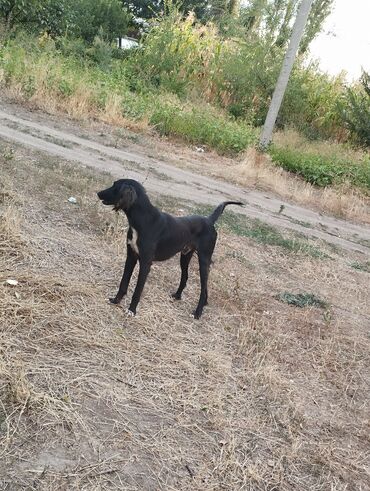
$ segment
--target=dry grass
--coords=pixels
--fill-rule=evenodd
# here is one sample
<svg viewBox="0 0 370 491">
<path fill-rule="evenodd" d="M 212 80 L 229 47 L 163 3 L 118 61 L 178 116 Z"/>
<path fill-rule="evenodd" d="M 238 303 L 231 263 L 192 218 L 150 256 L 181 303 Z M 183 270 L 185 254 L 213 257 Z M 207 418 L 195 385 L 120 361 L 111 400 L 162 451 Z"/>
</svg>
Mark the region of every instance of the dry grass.
<svg viewBox="0 0 370 491">
<path fill-rule="evenodd" d="M 41 156 L 17 150 L 13 159 L 0 161 L 3 170 L 1 240 L 4 253 L 0 257 L 0 455 L 0 488 L 6 490 L 30 489 L 45 490 L 224 490 L 366 490 L 368 485 L 369 434 L 368 430 L 369 316 L 366 288 L 369 273 L 352 269 L 348 263 L 355 258 L 332 254 L 333 260 L 316 260 L 275 247 L 258 245 L 250 239 L 234 236 L 221 228 L 210 283 L 210 304 L 200 322 L 189 317 L 198 295 L 197 269 L 194 263 L 183 302 L 173 304 L 168 297 L 169 289 L 176 287 L 180 270 L 176 259 L 153 267 L 136 319 L 126 319 L 122 309 L 109 306 L 104 299 L 116 289 L 122 269 L 125 221 L 97 203 L 93 192 L 110 181 L 109 176 L 95 176 Z M 332 304 L 328 312 L 315 308 L 298 309 L 275 300 L 274 295 L 283 291 L 311 291 Z M 10 276 L 20 283 L 14 288 L 3 281 Z M 77 196 L 77 206 L 66 202 L 70 195 Z M 177 212 L 176 205 L 168 206 L 169 211 Z"/>
<path fill-rule="evenodd" d="M 350 161 L 360 161 L 364 156 L 366 150 L 356 149 L 348 145 L 342 144 L 327 140 L 309 140 L 294 129 L 284 129 L 284 131 L 277 131 L 274 135 L 274 142 L 280 145 L 301 150 L 307 152 L 311 152 L 319 154 L 325 157 L 337 157 L 341 159 L 347 158 Z"/>
<path fill-rule="evenodd" d="M 250 187 L 271 191 L 287 199 L 303 205 L 309 205 L 339 217 L 357 220 L 366 223 L 370 223 L 369 206 L 369 199 L 353 188 L 348 186 L 343 186 L 339 188 L 330 187 L 323 189 L 319 189 L 308 183 L 273 165 L 268 155 L 259 153 L 256 149 L 250 148 L 241 161 L 233 165 L 217 169 L 213 172 L 235 183 Z M 326 146 L 321 144 L 320 149 Z"/>
<path fill-rule="evenodd" d="M 0 85 L 2 82 L 2 95 L 15 102 L 22 103 L 41 110 L 53 115 L 66 114 L 71 118 L 79 121 L 96 120 L 113 125 L 130 128 L 139 131 L 148 130 L 148 121 L 144 116 L 141 121 L 134 121 L 124 117 L 122 110 L 124 98 L 120 94 L 113 92 L 108 95 L 103 106 L 99 102 L 102 96 L 99 84 L 90 79 L 89 74 L 81 71 L 77 74 L 70 66 L 67 70 L 63 63 L 43 57 L 43 62 L 34 63 L 12 80 L 5 82 L 4 75 L 0 70 Z M 32 95 L 30 95 L 27 81 L 32 79 Z M 60 87 L 64 83 L 67 88 L 64 94 Z M 50 76 L 55 80 L 55 84 L 50 83 Z M 72 95 L 68 92 L 73 88 Z"/>
</svg>

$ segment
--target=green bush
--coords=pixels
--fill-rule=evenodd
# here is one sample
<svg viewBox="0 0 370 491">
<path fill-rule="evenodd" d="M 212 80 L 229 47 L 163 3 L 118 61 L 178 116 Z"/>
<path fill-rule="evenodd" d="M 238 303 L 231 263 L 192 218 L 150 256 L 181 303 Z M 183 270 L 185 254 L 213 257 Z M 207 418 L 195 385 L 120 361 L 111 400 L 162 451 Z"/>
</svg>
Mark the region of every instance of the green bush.
<svg viewBox="0 0 370 491">
<path fill-rule="evenodd" d="M 113 41 L 115 38 L 126 34 L 131 20 L 131 16 L 125 8 L 120 0 L 72 0 L 74 20 L 71 31 L 74 36 L 82 38 L 88 43 L 92 43 L 97 36 L 109 42 Z"/>
<path fill-rule="evenodd" d="M 194 107 L 189 109 L 174 105 L 165 104 L 165 105 L 158 104 L 154 110 L 150 119 L 150 123 L 162 134 L 182 136 L 185 140 L 194 143 L 205 144 L 223 153 L 238 153 L 257 142 L 257 132 L 251 127 L 240 122 L 236 122 L 229 119 L 224 115 L 218 114 L 209 106 L 200 108 Z"/>
<path fill-rule="evenodd" d="M 370 75 L 364 71 L 361 78 L 361 83 L 358 87 L 348 88 L 342 103 L 341 110 L 342 116 L 347 126 L 351 132 L 353 139 L 362 145 L 370 147 Z"/>
<path fill-rule="evenodd" d="M 298 63 L 294 68 L 293 72 L 289 81 L 277 122 L 278 127 L 283 128 L 287 126 L 292 127 L 301 132 L 310 140 L 331 138 L 341 140 L 345 139 L 346 135 L 342 119 L 338 110 L 338 101 L 343 97 L 344 89 L 344 80 L 343 75 L 332 77 L 319 71 L 314 65 L 307 67 L 302 66 Z"/>
<path fill-rule="evenodd" d="M 336 156 L 328 156 L 305 152 L 304 151 L 273 145 L 269 150 L 273 162 L 286 170 L 296 174 L 302 177 L 308 182 L 320 187 L 325 187 L 332 184 L 338 184 L 347 181 L 354 185 L 370 189 L 370 160 L 367 156 L 358 162 L 353 162 L 341 159 Z"/>
<path fill-rule="evenodd" d="M 100 37 L 96 36 L 93 42 L 91 47 L 86 50 L 86 54 L 98 67 L 104 71 L 108 71 L 111 67 L 113 51 L 111 45 Z"/>
<path fill-rule="evenodd" d="M 56 41 L 56 47 L 63 56 L 68 57 L 80 58 L 82 60 L 86 58 L 86 54 L 87 46 L 86 42 L 81 38 L 60 37 Z"/>
<path fill-rule="evenodd" d="M 70 97 L 73 93 L 74 92 L 73 88 L 68 80 L 62 79 L 61 78 L 58 82 L 58 90 L 61 96 L 64 97 Z"/>
</svg>

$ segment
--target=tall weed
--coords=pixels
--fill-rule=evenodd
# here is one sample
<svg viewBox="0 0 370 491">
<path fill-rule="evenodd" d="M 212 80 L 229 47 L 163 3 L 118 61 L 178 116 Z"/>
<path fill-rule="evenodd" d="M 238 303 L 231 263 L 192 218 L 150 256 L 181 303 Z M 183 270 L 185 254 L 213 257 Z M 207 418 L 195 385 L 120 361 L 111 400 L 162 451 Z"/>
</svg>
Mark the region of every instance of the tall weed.
<svg viewBox="0 0 370 491">
<path fill-rule="evenodd" d="M 139 50 L 131 60 L 131 65 L 137 76 L 151 85 L 174 93 L 180 96 L 184 96 L 193 88 L 204 88 L 204 82 L 209 83 L 209 75 L 217 64 L 217 59 L 222 48 L 222 43 L 214 26 L 210 25 L 199 25 L 195 23 L 194 15 L 190 14 L 185 20 L 177 11 L 172 11 L 168 16 L 156 21 L 143 43 L 143 49 Z"/>
</svg>

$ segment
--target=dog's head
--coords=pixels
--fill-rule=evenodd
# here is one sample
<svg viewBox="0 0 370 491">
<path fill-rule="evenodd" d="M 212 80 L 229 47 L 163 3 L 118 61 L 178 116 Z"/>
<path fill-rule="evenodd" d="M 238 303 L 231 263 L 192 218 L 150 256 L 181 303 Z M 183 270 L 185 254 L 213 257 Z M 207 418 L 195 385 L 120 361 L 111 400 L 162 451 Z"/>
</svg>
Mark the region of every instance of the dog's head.
<svg viewBox="0 0 370 491">
<path fill-rule="evenodd" d="M 112 186 L 104 190 L 98 192 L 97 195 L 104 205 L 113 205 L 113 209 L 116 211 L 120 210 L 126 211 L 130 209 L 133 205 L 137 199 L 137 193 L 134 185 L 135 181 L 130 180 L 126 179 L 121 179 L 114 182 Z"/>
</svg>

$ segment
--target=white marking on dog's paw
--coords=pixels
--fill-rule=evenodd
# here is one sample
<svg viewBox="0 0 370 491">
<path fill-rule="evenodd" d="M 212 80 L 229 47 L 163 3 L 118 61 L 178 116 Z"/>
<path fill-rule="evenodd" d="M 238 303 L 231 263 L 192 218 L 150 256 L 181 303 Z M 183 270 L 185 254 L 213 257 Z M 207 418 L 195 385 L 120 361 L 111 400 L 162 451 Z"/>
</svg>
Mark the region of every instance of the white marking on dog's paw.
<svg viewBox="0 0 370 491">
<path fill-rule="evenodd" d="M 129 317 L 134 317 L 135 315 L 136 314 L 131 311 L 132 310 L 126 309 L 125 312 L 126 316 Z"/>
</svg>

